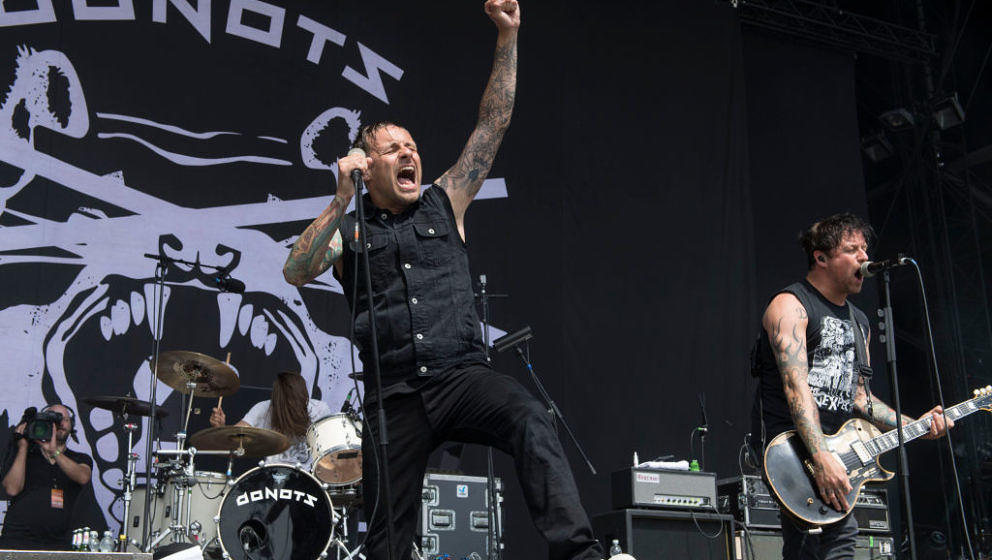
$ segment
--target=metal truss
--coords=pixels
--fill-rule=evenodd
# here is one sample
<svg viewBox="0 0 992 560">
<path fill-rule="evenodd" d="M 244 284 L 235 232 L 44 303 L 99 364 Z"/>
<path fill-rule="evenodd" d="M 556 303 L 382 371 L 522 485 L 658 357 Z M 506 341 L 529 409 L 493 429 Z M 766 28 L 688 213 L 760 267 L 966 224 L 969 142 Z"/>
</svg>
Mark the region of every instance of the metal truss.
<svg viewBox="0 0 992 560">
<path fill-rule="evenodd" d="M 904 62 L 916 62 L 925 60 L 936 55 L 935 35 L 869 17 L 848 12 L 840 8 L 836 4 L 806 0 L 731 0 L 732 5 L 737 7 L 742 23 L 773 30 L 841 48 Z"/>
</svg>

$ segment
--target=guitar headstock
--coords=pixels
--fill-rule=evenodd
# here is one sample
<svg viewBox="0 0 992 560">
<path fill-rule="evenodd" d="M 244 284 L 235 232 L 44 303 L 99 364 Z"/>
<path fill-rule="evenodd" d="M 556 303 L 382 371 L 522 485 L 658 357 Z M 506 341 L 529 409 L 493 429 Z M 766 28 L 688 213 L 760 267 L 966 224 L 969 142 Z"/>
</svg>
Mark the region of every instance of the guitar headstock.
<svg viewBox="0 0 992 560">
<path fill-rule="evenodd" d="M 992 385 L 985 386 L 987 387 L 974 390 L 975 402 L 977 407 L 988 412 L 992 412 Z"/>
</svg>

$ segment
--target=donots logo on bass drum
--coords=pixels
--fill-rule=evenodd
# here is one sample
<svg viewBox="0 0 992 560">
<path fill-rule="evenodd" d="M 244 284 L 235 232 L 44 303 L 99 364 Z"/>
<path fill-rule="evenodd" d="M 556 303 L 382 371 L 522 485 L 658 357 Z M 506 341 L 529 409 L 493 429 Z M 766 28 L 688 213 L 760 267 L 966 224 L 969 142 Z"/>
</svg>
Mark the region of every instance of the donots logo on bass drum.
<svg viewBox="0 0 992 560">
<path fill-rule="evenodd" d="M 265 488 L 261 490 L 255 490 L 238 495 L 236 499 L 237 506 L 243 506 L 250 503 L 268 500 L 285 500 L 301 502 L 311 507 L 315 507 L 317 502 L 317 498 L 310 494 L 302 491 L 283 488 Z"/>
</svg>

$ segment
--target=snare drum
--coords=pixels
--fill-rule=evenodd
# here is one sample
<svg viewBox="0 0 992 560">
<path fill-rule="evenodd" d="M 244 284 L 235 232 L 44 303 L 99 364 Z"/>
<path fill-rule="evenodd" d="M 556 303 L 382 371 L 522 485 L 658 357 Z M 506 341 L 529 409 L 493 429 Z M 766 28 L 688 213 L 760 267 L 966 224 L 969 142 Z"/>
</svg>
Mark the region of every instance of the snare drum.
<svg viewBox="0 0 992 560">
<path fill-rule="evenodd" d="M 201 546 L 205 546 L 217 537 L 216 526 L 213 520 L 226 486 L 226 477 L 222 473 L 206 471 L 196 471 L 192 479 L 184 482 L 181 476 L 172 476 L 154 488 L 150 510 L 151 534 L 153 538 L 181 523 L 189 530 L 191 538 Z M 130 518 L 126 528 L 126 533 L 129 539 L 141 540 L 145 502 L 148 494 L 146 486 L 140 485 L 133 490 L 130 508 Z M 187 503 L 189 507 L 189 517 L 185 515 Z M 172 542 L 167 540 L 162 543 Z"/>
<path fill-rule="evenodd" d="M 360 421 L 346 414 L 335 414 L 321 419 L 313 423 L 309 428 L 306 435 L 307 445 L 313 460 L 311 472 L 317 479 L 330 485 L 328 492 L 341 506 L 343 501 L 355 498 L 357 487 L 362 477 L 362 443 L 361 439 L 362 425 Z"/>
<path fill-rule="evenodd" d="M 224 556 L 236 560 L 314 560 L 325 554 L 332 540 L 334 515 L 332 504 L 319 481 L 306 471 L 284 464 L 272 464 L 255 468 L 240 476 L 224 497 L 217 514 L 217 531 Z"/>
</svg>

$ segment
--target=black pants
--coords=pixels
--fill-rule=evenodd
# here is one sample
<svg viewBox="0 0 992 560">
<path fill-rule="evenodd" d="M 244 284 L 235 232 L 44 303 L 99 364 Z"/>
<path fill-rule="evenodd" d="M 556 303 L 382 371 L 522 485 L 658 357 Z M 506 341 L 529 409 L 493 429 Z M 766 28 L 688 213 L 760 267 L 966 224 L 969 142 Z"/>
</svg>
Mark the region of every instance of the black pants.
<svg viewBox="0 0 992 560">
<path fill-rule="evenodd" d="M 783 543 L 783 559 L 788 560 L 832 560 L 853 559 L 858 531 L 857 523 L 853 515 L 849 515 L 837 522 L 824 527 L 821 534 L 812 535 L 798 528 L 788 515 L 782 515 Z"/>
<path fill-rule="evenodd" d="M 602 559 L 602 551 L 592 532 L 567 461 L 545 408 L 514 379 L 481 365 L 466 365 L 444 372 L 414 393 L 393 395 L 384 400 L 387 417 L 389 468 L 394 518 L 394 560 L 409 560 L 422 498 L 423 478 L 430 453 L 444 441 L 455 441 L 493 446 L 513 456 L 517 474 L 534 524 L 548 541 L 551 560 Z M 369 412 L 364 426 L 363 449 L 363 482 L 366 517 L 371 517 L 377 490 L 377 475 L 369 429 L 378 437 L 374 413 Z M 386 559 L 385 504 L 381 503 L 369 527 L 366 554 L 369 560 Z"/>
</svg>

